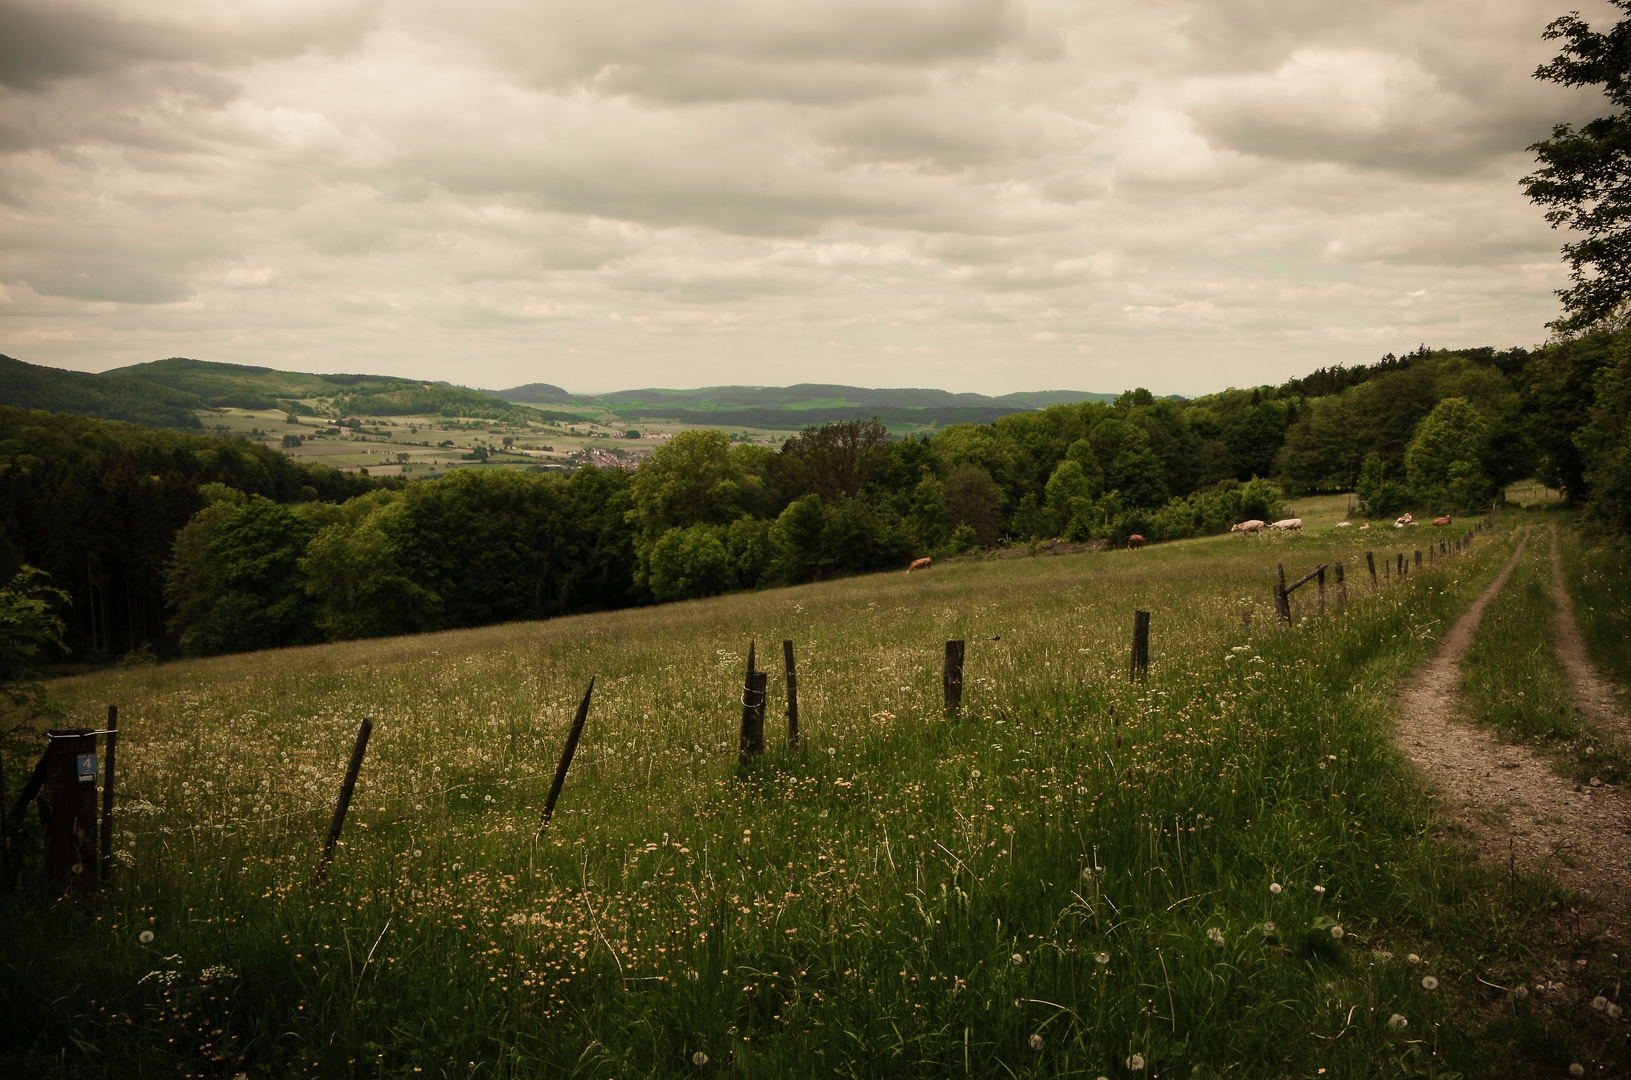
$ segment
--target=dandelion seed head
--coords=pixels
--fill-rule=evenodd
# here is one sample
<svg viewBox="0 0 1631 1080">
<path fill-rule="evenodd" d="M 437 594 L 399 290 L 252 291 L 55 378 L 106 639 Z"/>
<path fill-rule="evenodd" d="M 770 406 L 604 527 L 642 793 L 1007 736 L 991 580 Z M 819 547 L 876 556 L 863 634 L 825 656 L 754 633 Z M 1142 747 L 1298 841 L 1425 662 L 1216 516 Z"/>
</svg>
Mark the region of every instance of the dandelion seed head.
<svg viewBox="0 0 1631 1080">
<path fill-rule="evenodd" d="M 1208 939 L 1215 947 L 1222 948 L 1225 944 L 1225 937 L 1218 928 L 1214 927 L 1208 929 L 1207 934 Z"/>
<path fill-rule="evenodd" d="M 1263 923 L 1263 931 L 1265 935 L 1272 935 L 1276 933 L 1277 927 L 1275 923 L 1271 921 Z"/>
<path fill-rule="evenodd" d="M 1039 1051 L 1043 1048 L 1044 1042 L 1044 1038 L 1039 1034 L 1033 1034 L 1029 1040 L 1029 1045 L 1033 1051 Z"/>
<path fill-rule="evenodd" d="M 1590 1005 L 1593 1010 L 1601 1012 L 1605 1012 L 1608 1004 L 1606 997 L 1602 995 L 1598 995 L 1591 1000 Z"/>
<path fill-rule="evenodd" d="M 1606 1012 L 1611 1019 L 1618 1019 L 1622 1016 L 1623 1010 L 1619 1004 L 1611 1002 L 1607 1004 Z"/>
<path fill-rule="evenodd" d="M 1420 956 L 1414 953 L 1409 953 L 1406 958 L 1407 962 L 1414 965 L 1420 963 Z"/>
<path fill-rule="evenodd" d="M 1145 1067 L 1145 1060 L 1140 1054 L 1134 1053 L 1126 1059 L 1127 1068 L 1133 1071 L 1142 1071 Z"/>
<path fill-rule="evenodd" d="M 1437 989 L 1439 984 L 1438 980 L 1433 976 L 1430 975 L 1422 977 L 1421 984 L 1425 990 L 1432 991 Z"/>
<path fill-rule="evenodd" d="M 1269 891 L 1274 895 L 1279 895 L 1282 891 L 1282 887 L 1278 882 L 1274 882 L 1269 885 Z"/>
<path fill-rule="evenodd" d="M 1019 953 L 1014 953 L 1011 957 L 1012 963 L 1016 965 L 1020 965 L 1024 963 L 1024 956 Z"/>
<path fill-rule="evenodd" d="M 1095 959 L 1098 964 L 1102 965 L 1106 965 L 1109 963 L 1110 957 L 1108 953 L 1103 952 L 1095 953 Z"/>
<path fill-rule="evenodd" d="M 138 936 L 139 943 L 146 944 L 151 943 L 154 938 L 154 933 L 150 930 L 143 930 Z"/>
<path fill-rule="evenodd" d="M 709 1059 L 707 1054 L 699 1050 L 692 1055 L 692 1061 L 693 1065 L 699 1068 L 706 1065 Z"/>
<path fill-rule="evenodd" d="M 1512 993 L 1514 997 L 1521 1000 L 1526 999 L 1529 993 L 1528 986 L 1520 985 L 1513 989 Z"/>
<path fill-rule="evenodd" d="M 1345 935 L 1345 929 L 1339 924 L 1331 926 L 1330 931 L 1331 935 L 1335 940 L 1341 940 Z"/>
<path fill-rule="evenodd" d="M 1401 1014 L 1396 1013 L 1391 1015 L 1387 1022 L 1388 1026 L 1395 1030 L 1401 1030 L 1408 1025 L 1408 1019 Z"/>
<path fill-rule="evenodd" d="M 1312 890 L 1318 895 L 1323 896 L 1326 891 L 1326 887 L 1322 885 L 1315 885 Z"/>
<path fill-rule="evenodd" d="M 1568 1069 L 1570 1077 L 1580 1077 L 1584 1075 L 1585 1069 L 1579 1062 L 1570 1064 Z"/>
</svg>

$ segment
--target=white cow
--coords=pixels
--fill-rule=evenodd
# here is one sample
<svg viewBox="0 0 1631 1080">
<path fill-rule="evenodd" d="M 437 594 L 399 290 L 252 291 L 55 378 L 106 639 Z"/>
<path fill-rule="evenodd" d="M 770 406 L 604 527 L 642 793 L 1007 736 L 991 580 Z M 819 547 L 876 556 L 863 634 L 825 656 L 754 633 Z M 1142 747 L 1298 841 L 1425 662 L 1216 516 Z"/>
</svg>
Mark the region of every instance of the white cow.
<svg viewBox="0 0 1631 1080">
<path fill-rule="evenodd" d="M 1347 521 L 1343 521 L 1338 523 L 1337 523 L 1335 527 L 1340 528 L 1351 527 L 1351 522 Z"/>
<path fill-rule="evenodd" d="M 1231 530 L 1232 532 L 1249 533 L 1260 533 L 1267 526 L 1264 521 L 1257 519 L 1253 519 L 1235 524 Z"/>
<path fill-rule="evenodd" d="M 1284 531 L 1301 530 L 1303 526 L 1302 518 L 1289 518 L 1276 521 L 1267 527 L 1279 531 Z"/>
</svg>

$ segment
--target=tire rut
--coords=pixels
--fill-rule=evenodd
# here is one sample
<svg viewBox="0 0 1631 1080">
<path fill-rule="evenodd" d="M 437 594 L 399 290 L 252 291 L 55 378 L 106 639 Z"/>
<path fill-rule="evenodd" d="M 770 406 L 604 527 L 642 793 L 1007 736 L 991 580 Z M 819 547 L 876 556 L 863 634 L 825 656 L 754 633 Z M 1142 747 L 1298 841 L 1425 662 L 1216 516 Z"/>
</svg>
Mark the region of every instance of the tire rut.
<svg viewBox="0 0 1631 1080">
<path fill-rule="evenodd" d="M 1619 708 L 1614 687 L 1600 676 L 1592 662 L 1575 618 L 1573 600 L 1566 586 L 1558 546 L 1557 527 L 1550 525 L 1551 594 L 1553 600 L 1555 649 L 1567 676 L 1575 705 L 1591 724 L 1602 730 L 1611 732 L 1623 739 L 1631 739 L 1631 722 Z"/>
<path fill-rule="evenodd" d="M 1631 801 L 1617 787 L 1580 787 L 1554 773 L 1550 759 L 1528 746 L 1503 743 L 1468 719 L 1457 697 L 1463 657 L 1489 604 L 1508 581 L 1529 542 L 1527 527 L 1508 565 L 1443 638 L 1437 652 L 1399 696 L 1401 717 L 1397 732 L 1399 746 L 1438 791 L 1446 815 L 1464 829 L 1486 866 L 1543 873 L 1599 902 L 1617 930 L 1631 929 Z"/>
</svg>

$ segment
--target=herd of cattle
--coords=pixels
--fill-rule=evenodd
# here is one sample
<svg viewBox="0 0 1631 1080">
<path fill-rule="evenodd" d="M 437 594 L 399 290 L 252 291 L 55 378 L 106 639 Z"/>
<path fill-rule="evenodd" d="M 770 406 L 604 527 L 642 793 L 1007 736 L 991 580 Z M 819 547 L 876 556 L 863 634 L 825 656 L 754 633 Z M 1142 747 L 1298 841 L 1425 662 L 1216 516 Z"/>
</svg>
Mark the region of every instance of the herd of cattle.
<svg viewBox="0 0 1631 1080">
<path fill-rule="evenodd" d="M 1259 519 L 1243 521 L 1232 526 L 1231 532 L 1260 535 L 1266 530 L 1285 532 L 1303 530 L 1303 521 L 1299 518 L 1288 518 L 1270 523 Z M 1126 537 L 1125 546 L 1131 550 L 1145 546 L 1146 538 L 1140 534 L 1132 534 Z M 907 572 L 931 568 L 933 558 L 925 557 L 912 561 Z M 1394 521 L 1394 527 L 1401 528 L 1418 524 L 1407 511 Z M 1450 514 L 1432 519 L 1433 526 L 1448 526 L 1453 522 Z M 1341 528 L 1351 527 L 1350 521 L 1341 521 L 1334 527 Z M 1367 521 L 1359 526 L 1362 531 L 1372 528 Z"/>
</svg>

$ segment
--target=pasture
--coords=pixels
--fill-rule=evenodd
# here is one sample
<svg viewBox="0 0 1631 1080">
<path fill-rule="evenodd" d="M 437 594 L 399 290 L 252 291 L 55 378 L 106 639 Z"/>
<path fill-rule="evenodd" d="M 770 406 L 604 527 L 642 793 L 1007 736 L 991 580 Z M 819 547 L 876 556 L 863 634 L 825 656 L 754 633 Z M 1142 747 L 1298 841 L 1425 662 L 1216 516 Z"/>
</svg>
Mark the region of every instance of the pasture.
<svg viewBox="0 0 1631 1080">
<path fill-rule="evenodd" d="M 1456 530 L 1334 530 L 1341 507 L 1320 508 L 1303 535 L 1216 538 L 1075 557 L 984 560 L 653 608 L 105 672 L 52 685 L 66 718 L 96 727 L 107 702 L 121 705 L 115 878 L 107 892 L 47 903 L 32 863 L 0 903 L 8 925 L 0 1063 L 11 1076 L 431 1077 L 686 1076 L 1552 1076 L 1602 1051 L 1585 1020 L 1500 989 L 1530 978 L 1536 937 L 1564 937 L 1568 899 L 1539 881 L 1481 871 L 1436 833 L 1431 807 L 1389 739 L 1393 689 L 1511 553 L 1509 514 L 1464 554 L 1373 590 L 1363 566 Z M 364 716 L 377 725 L 329 881 L 312 878 L 350 744 Z M 738 769 L 736 729 L 749 640 L 771 675 L 764 758 Z M 535 843 L 538 817 L 574 707 L 592 675 L 598 679 L 586 730 L 554 819 Z M 1323 614 L 1309 585 L 1293 596 L 1293 628 L 1275 624 L 1270 583 L 1340 559 L 1349 571 L 1345 604 L 1330 579 Z M 797 647 L 802 746 L 791 751 L 780 728 L 780 640 Z M 952 637 L 968 641 L 962 715 L 941 709 L 941 646 Z M 1149 678 L 1128 678 L 1128 644 L 1135 608 L 1153 613 Z M 7 758 L 8 800 L 20 785 L 16 739 Z"/>
</svg>

